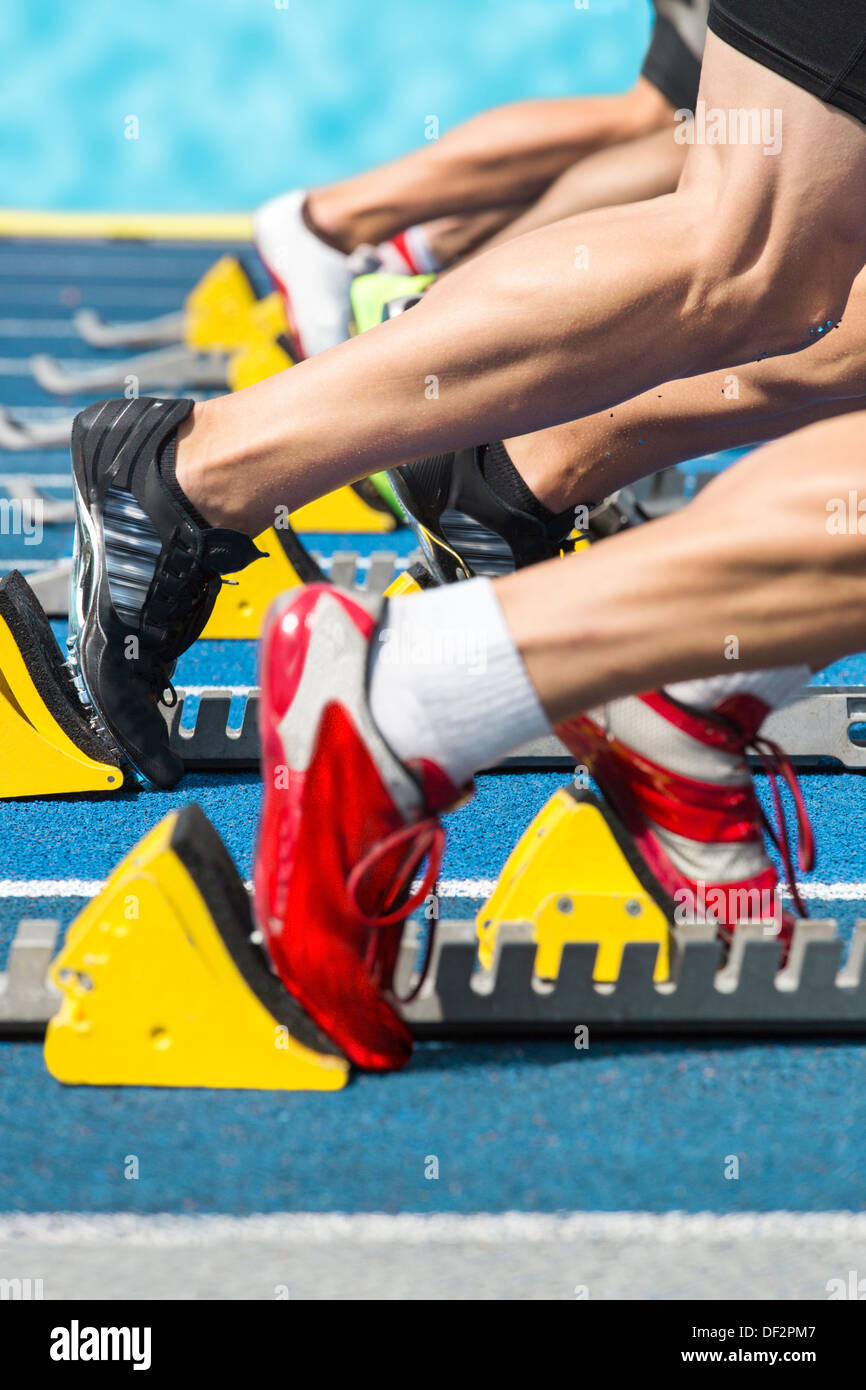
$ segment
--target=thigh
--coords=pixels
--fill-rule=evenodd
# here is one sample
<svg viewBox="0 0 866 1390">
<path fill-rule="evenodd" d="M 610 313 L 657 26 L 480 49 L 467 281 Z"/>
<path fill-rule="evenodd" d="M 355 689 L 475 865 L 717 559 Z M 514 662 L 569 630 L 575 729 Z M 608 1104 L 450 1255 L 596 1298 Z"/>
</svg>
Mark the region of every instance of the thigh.
<svg viewBox="0 0 866 1390">
<path fill-rule="evenodd" d="M 703 199 L 707 207 L 706 234 L 720 256 L 728 246 L 731 271 L 749 264 L 752 255 L 774 249 L 777 257 L 793 255 L 809 270 L 808 258 L 822 254 L 840 263 L 852 279 L 866 258 L 866 124 L 737 48 L 711 30 L 707 40 L 695 119 L 682 122 L 674 137 L 689 145 L 680 190 Z M 803 5 L 801 9 L 815 16 L 814 27 L 820 26 L 821 5 Z M 860 0 L 851 0 L 862 11 Z"/>
</svg>

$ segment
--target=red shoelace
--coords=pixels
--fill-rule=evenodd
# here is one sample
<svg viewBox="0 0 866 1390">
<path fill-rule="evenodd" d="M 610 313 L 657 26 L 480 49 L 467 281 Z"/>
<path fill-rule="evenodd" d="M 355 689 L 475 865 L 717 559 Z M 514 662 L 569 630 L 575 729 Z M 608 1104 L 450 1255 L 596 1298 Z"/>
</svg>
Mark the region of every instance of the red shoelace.
<svg viewBox="0 0 866 1390">
<path fill-rule="evenodd" d="M 798 914 L 805 919 L 808 914 L 796 884 L 791 842 L 779 787 L 779 775 L 787 786 L 794 802 L 797 837 L 797 858 L 802 872 L 810 872 L 814 866 L 815 858 L 814 835 L 794 767 L 789 756 L 775 741 L 756 734 L 746 745 L 746 751 L 755 751 L 768 778 L 776 822 L 775 827 L 762 812 L 764 826 L 782 861 L 785 880 Z"/>
<path fill-rule="evenodd" d="M 436 816 L 402 826 L 376 844 L 352 869 L 346 885 L 348 895 L 363 924 L 378 932 L 382 929 L 402 922 L 427 899 L 435 887 L 440 871 L 445 841 L 445 832 Z M 359 894 L 365 876 L 385 857 L 406 843 L 408 852 L 391 879 L 391 883 L 374 914 L 369 914 L 361 904 Z M 427 977 L 431 961 L 435 934 L 435 920 L 431 920 L 429 928 L 423 964 L 411 992 L 398 1001 L 405 1004 L 417 997 Z M 418 868 L 426 857 L 428 861 L 426 873 L 415 893 L 401 901 Z M 378 937 L 374 934 L 368 948 L 366 964 L 372 973 L 378 948 Z"/>
</svg>

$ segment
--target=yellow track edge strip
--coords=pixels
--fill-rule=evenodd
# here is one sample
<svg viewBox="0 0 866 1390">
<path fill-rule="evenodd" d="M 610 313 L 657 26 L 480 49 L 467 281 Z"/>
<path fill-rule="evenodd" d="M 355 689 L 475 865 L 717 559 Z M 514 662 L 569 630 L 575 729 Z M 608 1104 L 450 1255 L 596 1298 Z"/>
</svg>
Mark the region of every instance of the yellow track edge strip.
<svg viewBox="0 0 866 1390">
<path fill-rule="evenodd" d="M 14 237 L 131 239 L 209 241 L 252 241 L 252 214 L 246 213 L 76 212 L 0 209 L 0 236 Z"/>
</svg>

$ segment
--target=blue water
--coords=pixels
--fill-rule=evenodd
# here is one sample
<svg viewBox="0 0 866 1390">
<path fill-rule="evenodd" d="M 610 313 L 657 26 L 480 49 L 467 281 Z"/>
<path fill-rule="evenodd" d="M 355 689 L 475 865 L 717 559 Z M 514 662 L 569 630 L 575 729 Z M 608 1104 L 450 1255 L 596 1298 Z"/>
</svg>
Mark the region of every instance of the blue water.
<svg viewBox="0 0 866 1390">
<path fill-rule="evenodd" d="M 429 116 L 438 117 L 440 132 L 491 104 L 532 96 L 615 91 L 635 80 L 650 27 L 647 0 L 591 0 L 587 9 L 575 9 L 574 0 L 246 0 L 7 0 L 0 9 L 3 80 L 0 84 L 0 199 L 3 205 L 63 209 L 218 209 L 247 207 L 285 187 L 322 182 L 391 158 L 422 142 Z"/>
</svg>

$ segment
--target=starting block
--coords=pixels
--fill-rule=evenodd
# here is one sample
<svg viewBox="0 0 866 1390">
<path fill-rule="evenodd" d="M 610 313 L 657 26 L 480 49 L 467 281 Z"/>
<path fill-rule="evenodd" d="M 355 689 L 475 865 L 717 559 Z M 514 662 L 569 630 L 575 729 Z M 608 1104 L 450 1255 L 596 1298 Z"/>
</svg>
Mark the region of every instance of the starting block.
<svg viewBox="0 0 866 1390">
<path fill-rule="evenodd" d="M 247 339 L 231 356 L 228 363 L 227 382 L 230 391 L 242 390 L 283 371 L 294 365 L 291 344 L 286 335 L 257 332 L 249 335 Z"/>
<path fill-rule="evenodd" d="M 69 446 L 74 415 L 67 414 L 50 421 L 24 421 L 16 417 L 6 407 L 0 407 L 0 448 L 8 452 L 18 452 L 64 448 Z"/>
<path fill-rule="evenodd" d="M 274 338 L 287 332 L 288 325 L 281 297 L 277 292 L 260 299 L 242 262 L 235 257 L 227 255 L 220 258 L 203 276 L 188 295 L 181 310 L 146 321 L 107 323 L 94 311 L 83 309 L 74 314 L 74 323 L 80 335 L 88 344 L 100 348 L 127 347 L 152 347 L 181 343 L 194 352 L 230 352 L 243 345 L 251 332 L 264 332 Z"/>
<path fill-rule="evenodd" d="M 193 289 L 185 302 L 183 340 L 189 348 L 198 352 L 229 351 L 242 347 L 252 336 L 263 335 L 273 340 L 290 331 L 281 294 L 274 292 L 260 299 L 243 264 L 235 258 L 226 255 L 216 263 Z"/>
<path fill-rule="evenodd" d="M 419 561 L 409 565 L 384 591 L 384 597 L 396 597 L 421 592 L 426 589 L 437 586 L 437 582 L 423 563 Z"/>
<path fill-rule="evenodd" d="M 152 349 L 124 361 L 86 367 L 62 362 L 44 354 L 31 358 L 31 369 L 38 384 L 54 394 L 94 393 L 124 389 L 132 377 L 139 392 L 157 388 L 224 388 L 250 370 L 247 361 L 266 352 L 270 366 L 260 374 L 268 376 L 292 363 L 291 351 L 278 350 L 277 365 L 273 365 L 276 341 L 288 343 L 289 329 L 281 296 L 275 292 L 261 299 L 239 260 L 229 256 L 219 259 L 187 297 L 183 311 L 141 324 L 107 324 L 89 310 L 80 311 L 74 322 L 87 342 L 99 347 L 148 346 Z"/>
<path fill-rule="evenodd" d="M 226 577 L 209 620 L 202 633 L 202 638 L 215 640 L 238 639 L 258 640 L 264 617 L 271 603 L 283 591 L 308 583 L 326 581 L 327 577 L 290 528 L 270 528 L 256 539 L 256 545 L 266 553 L 266 559 L 255 561 L 244 570 Z"/>
<path fill-rule="evenodd" d="M 61 996 L 47 978 L 57 941 L 58 923 L 51 919 L 22 919 L 10 946 L 7 968 L 0 976 L 0 1033 L 16 1036 L 35 1034 L 41 1036 L 47 1020 L 57 1010 Z"/>
<path fill-rule="evenodd" d="M 598 946 L 593 975 L 596 982 L 613 982 L 619 977 L 625 944 L 644 942 L 656 949 L 653 979 L 657 982 L 670 978 L 670 939 L 674 905 L 651 878 L 612 811 L 592 794 L 563 786 L 550 799 L 521 836 L 505 864 L 493 893 L 476 917 L 480 965 L 490 971 L 497 956 L 499 932 L 504 923 L 528 923 L 527 939 L 536 944 L 535 970 L 540 979 L 556 980 L 565 944 L 590 941 Z"/>
<path fill-rule="evenodd" d="M 21 575 L 13 570 L 0 583 L 0 798 L 120 790 L 124 777 L 115 757 L 92 728 L 78 700 L 73 681 L 43 610 Z"/>
<path fill-rule="evenodd" d="M 21 922 L 0 985 L 0 1035 L 45 1036 L 46 1063 L 51 1074 L 65 1083 L 337 1090 L 347 1082 L 348 1064 L 308 1018 L 269 969 L 253 924 L 247 893 L 219 836 L 198 807 L 191 805 L 169 815 L 138 844 L 76 920 L 58 957 L 48 966 L 57 931 L 55 922 Z M 659 979 L 660 940 L 642 932 L 636 916 L 593 927 L 588 915 L 577 934 L 546 926 L 534 904 L 530 920 L 497 920 L 495 942 L 483 938 L 472 920 L 439 921 L 430 947 L 429 924 L 409 923 L 400 942 L 395 987 L 402 1013 L 417 1038 L 536 1035 L 583 1037 L 590 1035 L 866 1035 L 866 922 L 858 922 L 847 950 L 834 921 L 798 921 L 784 966 L 779 941 L 756 924 L 740 926 L 728 951 L 711 925 L 670 926 L 667 978 Z M 585 820 L 586 842 L 566 846 L 571 865 L 596 836 L 606 855 L 605 836 L 615 830 L 605 817 Z M 599 970 L 598 959 L 605 947 L 616 950 L 618 965 Z M 581 885 L 573 871 L 561 875 L 573 898 Z M 559 824 L 555 819 L 546 837 L 553 843 Z M 567 806 L 557 813 L 568 824 Z M 584 809 L 599 809 L 583 797 Z"/>
<path fill-rule="evenodd" d="M 394 512 L 375 487 L 365 479 L 336 490 L 303 506 L 291 514 L 291 523 L 298 532 L 354 532 L 386 534 L 392 531 L 400 524 Z"/>
<path fill-rule="evenodd" d="M 288 526 L 269 529 L 256 538 L 257 547 L 266 553 L 266 559 L 256 561 L 240 572 L 227 576 L 202 637 L 214 640 L 258 640 L 264 617 L 271 603 L 283 592 L 307 583 L 330 582 L 344 588 L 355 589 L 361 587 L 365 593 L 389 595 L 417 591 L 433 582 L 422 565 L 415 563 L 391 582 L 397 561 L 393 552 L 380 552 L 371 556 L 365 585 L 359 587 L 354 581 L 359 557 L 351 552 L 334 554 L 327 575 L 292 529 Z"/>
<path fill-rule="evenodd" d="M 45 1039 L 45 1064 L 55 1079 L 72 1084 L 299 1090 L 338 1090 L 348 1081 L 349 1063 L 301 1009 L 270 969 L 256 939 L 247 892 L 220 837 L 199 807 L 192 803 L 164 818 L 122 862 L 101 892 L 74 921 L 50 975 L 63 1000 L 49 1023 Z"/>
<path fill-rule="evenodd" d="M 212 352 L 205 355 L 195 353 L 182 344 L 172 344 L 127 359 L 98 365 L 81 367 L 78 361 L 62 361 L 49 354 L 38 354 L 30 358 L 30 369 L 35 381 L 46 392 L 63 396 L 85 394 L 95 395 L 123 392 L 134 378 L 137 392 L 144 393 L 159 388 L 177 389 L 184 388 L 224 389 L 227 381 L 228 356 L 221 352 Z"/>
</svg>

